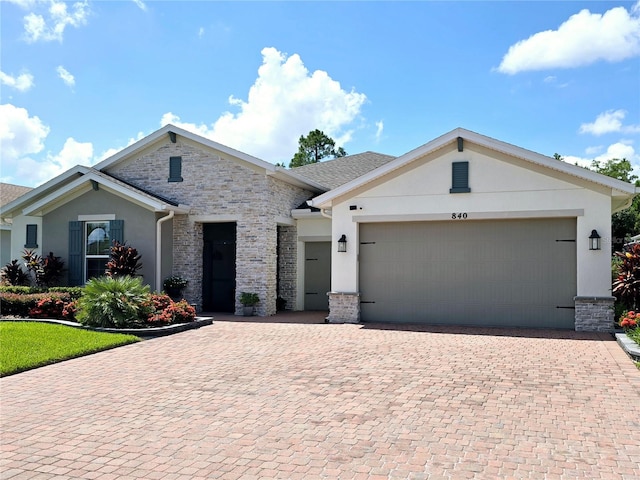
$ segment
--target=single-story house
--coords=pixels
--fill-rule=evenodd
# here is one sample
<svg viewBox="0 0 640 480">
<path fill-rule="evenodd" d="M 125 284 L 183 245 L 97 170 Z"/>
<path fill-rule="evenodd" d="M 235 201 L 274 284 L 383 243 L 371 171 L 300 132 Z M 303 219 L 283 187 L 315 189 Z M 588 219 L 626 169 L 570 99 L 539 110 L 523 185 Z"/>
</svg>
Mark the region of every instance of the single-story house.
<svg viewBox="0 0 640 480">
<path fill-rule="evenodd" d="M 12 260 L 11 253 L 11 225 L 0 218 L 0 267 L 4 266 Z M 15 200 L 19 197 L 30 191 L 33 188 L 5 183 L 0 183 L 0 208 L 5 205 Z"/>
<path fill-rule="evenodd" d="M 29 233 L 40 251 L 61 256 L 69 269 L 65 282 L 76 286 L 103 272 L 110 242 L 117 239 L 137 248 L 142 255 L 144 280 L 154 289 L 162 289 L 162 280 L 173 273 L 190 280 L 184 296 L 202 310 L 241 313 L 240 292 L 249 291 L 259 293 L 258 315 L 274 315 L 278 299 L 292 310 L 328 310 L 329 322 L 410 322 L 439 324 L 540 327 L 606 331 L 612 328 L 610 254 L 612 213 L 628 207 L 636 192 L 636 186 L 460 128 L 451 131 L 399 157 L 367 152 L 292 169 L 279 167 L 169 124 L 91 168 L 78 166 L 0 208 L 2 219 L 11 223 L 11 257 L 18 258 Z"/>
</svg>

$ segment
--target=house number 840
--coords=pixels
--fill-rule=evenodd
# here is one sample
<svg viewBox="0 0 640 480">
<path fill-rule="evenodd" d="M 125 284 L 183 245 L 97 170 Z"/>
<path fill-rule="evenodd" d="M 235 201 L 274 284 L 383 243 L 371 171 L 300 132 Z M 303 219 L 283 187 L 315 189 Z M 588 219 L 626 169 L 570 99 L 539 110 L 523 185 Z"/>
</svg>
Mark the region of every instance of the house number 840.
<svg viewBox="0 0 640 480">
<path fill-rule="evenodd" d="M 468 216 L 466 212 L 462 213 L 452 213 L 451 216 L 452 219 L 467 219 Z"/>
</svg>

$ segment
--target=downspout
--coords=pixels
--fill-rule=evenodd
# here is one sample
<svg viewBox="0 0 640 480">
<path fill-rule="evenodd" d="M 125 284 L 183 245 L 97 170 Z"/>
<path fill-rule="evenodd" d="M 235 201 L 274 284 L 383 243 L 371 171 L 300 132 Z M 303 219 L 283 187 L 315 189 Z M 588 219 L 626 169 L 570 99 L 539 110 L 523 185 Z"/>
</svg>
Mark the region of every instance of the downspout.
<svg viewBox="0 0 640 480">
<path fill-rule="evenodd" d="M 175 213 L 172 209 L 168 215 L 164 216 L 157 220 L 156 225 L 156 290 L 160 292 L 162 284 L 161 273 L 161 262 L 162 258 L 161 251 L 162 244 L 161 237 L 161 233 L 162 223 L 166 222 L 174 217 Z"/>
<path fill-rule="evenodd" d="M 328 209 L 320 209 L 320 212 L 323 217 L 331 219 L 332 217 L 331 213 L 326 213 L 331 211 Z"/>
</svg>

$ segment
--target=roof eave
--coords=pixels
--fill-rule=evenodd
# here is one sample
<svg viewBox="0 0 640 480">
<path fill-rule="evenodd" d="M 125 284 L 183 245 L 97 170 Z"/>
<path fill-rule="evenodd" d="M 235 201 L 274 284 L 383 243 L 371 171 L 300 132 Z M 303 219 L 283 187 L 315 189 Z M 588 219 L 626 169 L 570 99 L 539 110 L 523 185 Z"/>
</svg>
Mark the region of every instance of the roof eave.
<svg viewBox="0 0 640 480">
<path fill-rule="evenodd" d="M 318 208 L 331 208 L 334 200 L 374 180 L 423 156 L 431 153 L 455 141 L 459 137 L 481 146 L 555 170 L 601 185 L 632 195 L 637 194 L 637 189 L 633 184 L 609 177 L 578 166 L 569 164 L 541 154 L 494 139 L 462 128 L 457 128 L 411 151 L 372 171 L 341 186 L 327 192 L 309 201 L 309 205 Z"/>
<path fill-rule="evenodd" d="M 46 192 L 58 186 L 59 184 L 68 180 L 75 175 L 84 175 L 89 172 L 92 168 L 79 165 L 77 165 L 39 186 L 19 197 L 15 200 L 6 204 L 0 208 L 0 215 L 4 217 L 15 211 L 19 211 L 23 205 L 27 204 Z M 12 215 L 8 215 L 9 219 Z"/>
</svg>

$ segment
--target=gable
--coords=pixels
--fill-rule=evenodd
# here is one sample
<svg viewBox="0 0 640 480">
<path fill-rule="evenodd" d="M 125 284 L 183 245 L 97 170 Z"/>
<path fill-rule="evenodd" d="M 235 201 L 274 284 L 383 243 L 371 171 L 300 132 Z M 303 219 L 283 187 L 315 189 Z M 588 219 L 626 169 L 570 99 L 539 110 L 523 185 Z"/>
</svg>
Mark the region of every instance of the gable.
<svg viewBox="0 0 640 480">
<path fill-rule="evenodd" d="M 452 170 L 455 163 L 468 162 L 468 185 L 471 193 L 479 194 L 524 192 L 565 191 L 584 188 L 587 182 L 559 172 L 553 172 L 538 166 L 528 164 L 523 161 L 476 146 L 469 145 L 463 152 L 459 152 L 454 148 L 450 148 L 445 151 L 439 150 L 437 154 L 427 156 L 393 172 L 389 175 L 358 191 L 357 196 L 362 197 L 401 195 L 405 193 L 412 196 L 433 195 L 449 196 L 452 185 Z"/>
<path fill-rule="evenodd" d="M 526 192 L 563 191 L 585 189 L 613 197 L 612 208 L 620 208 L 635 195 L 635 187 L 630 184 L 511 145 L 461 129 L 456 129 L 384 165 L 373 171 L 313 199 L 308 205 L 325 209 L 350 198 L 375 195 L 394 197 L 405 195 L 412 196 L 445 194 L 452 188 L 452 162 L 468 162 L 469 185 L 472 193 Z M 395 180 L 404 176 L 403 180 Z"/>
</svg>

